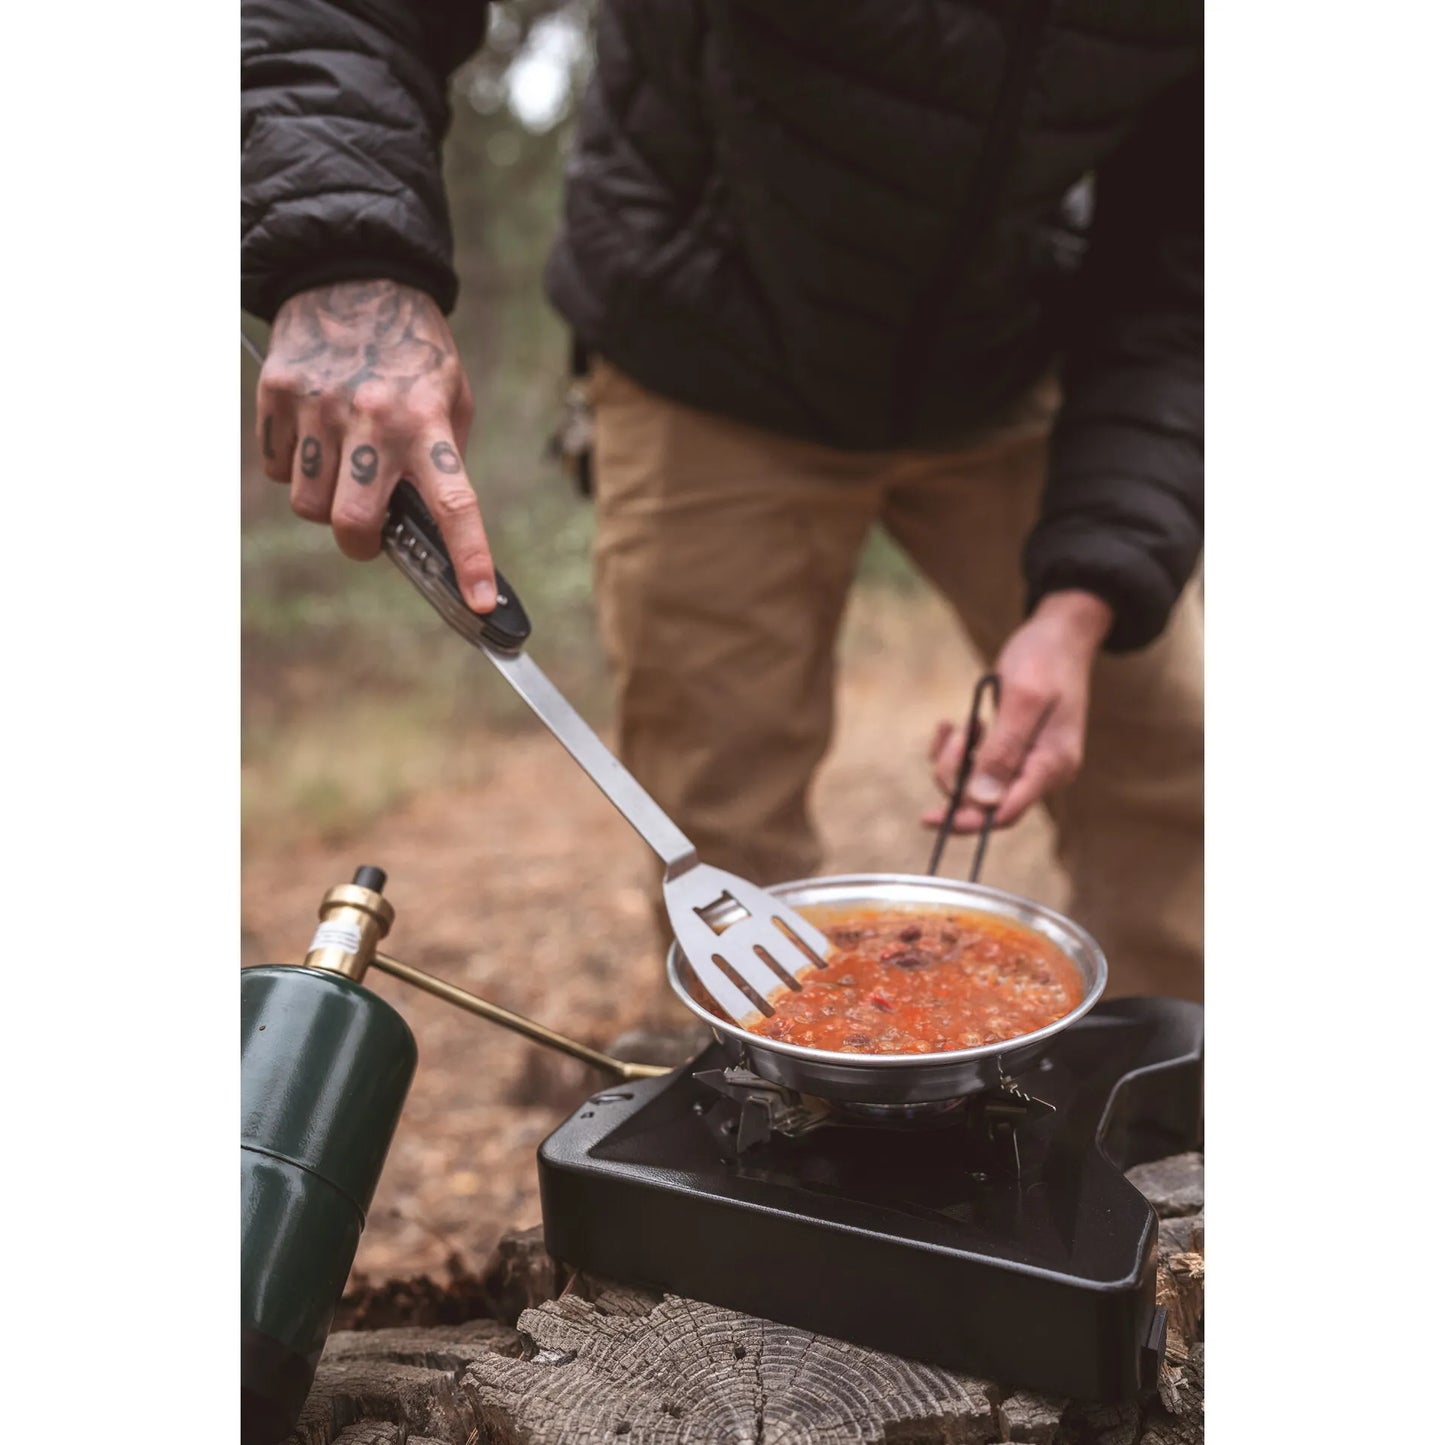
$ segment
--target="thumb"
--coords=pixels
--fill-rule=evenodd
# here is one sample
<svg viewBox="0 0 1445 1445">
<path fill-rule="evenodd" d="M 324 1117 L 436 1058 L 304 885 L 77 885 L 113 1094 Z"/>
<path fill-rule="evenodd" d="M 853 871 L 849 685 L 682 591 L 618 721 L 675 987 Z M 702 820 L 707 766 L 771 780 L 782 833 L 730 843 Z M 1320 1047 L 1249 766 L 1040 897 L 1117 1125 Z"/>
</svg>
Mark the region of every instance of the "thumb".
<svg viewBox="0 0 1445 1445">
<path fill-rule="evenodd" d="M 1016 688 L 1003 690 L 999 711 L 982 738 L 965 794 L 966 800 L 982 808 L 997 807 L 1021 769 L 1039 729 L 1042 708 L 1033 695 Z"/>
</svg>

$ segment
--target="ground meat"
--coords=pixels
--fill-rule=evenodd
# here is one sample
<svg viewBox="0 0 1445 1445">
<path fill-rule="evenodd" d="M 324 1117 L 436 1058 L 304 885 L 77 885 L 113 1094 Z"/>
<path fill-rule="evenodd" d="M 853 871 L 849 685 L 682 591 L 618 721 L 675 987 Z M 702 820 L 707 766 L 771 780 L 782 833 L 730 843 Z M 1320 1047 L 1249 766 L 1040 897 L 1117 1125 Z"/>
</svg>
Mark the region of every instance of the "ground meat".
<svg viewBox="0 0 1445 1445">
<path fill-rule="evenodd" d="M 1051 985 L 1054 981 L 1053 974 L 1046 961 L 1027 954 L 1012 954 L 998 965 L 998 973 L 1002 978 L 1025 980 L 1043 985 Z"/>
<path fill-rule="evenodd" d="M 884 957 L 882 961 L 893 967 L 904 969 L 920 968 L 939 960 L 918 949 L 906 949 L 892 955 Z"/>
<path fill-rule="evenodd" d="M 903 969 L 918 968 L 937 961 L 936 957 L 921 947 L 911 947 L 902 943 L 893 943 L 881 949 L 878 956 L 881 962 Z"/>
</svg>

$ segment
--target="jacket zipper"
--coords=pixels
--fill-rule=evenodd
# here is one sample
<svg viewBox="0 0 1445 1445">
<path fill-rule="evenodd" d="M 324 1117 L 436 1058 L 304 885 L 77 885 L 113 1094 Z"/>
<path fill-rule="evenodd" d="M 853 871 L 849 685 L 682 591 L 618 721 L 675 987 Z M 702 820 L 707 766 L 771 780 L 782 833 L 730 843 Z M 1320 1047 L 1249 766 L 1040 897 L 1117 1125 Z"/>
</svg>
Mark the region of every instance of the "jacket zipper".
<svg viewBox="0 0 1445 1445">
<path fill-rule="evenodd" d="M 906 445 L 915 417 L 925 376 L 933 356 L 944 314 L 943 303 L 983 232 L 988 217 L 994 207 L 1017 143 L 1022 113 L 1046 24 L 1056 0 L 1015 0 L 1020 12 L 1006 75 L 984 143 L 973 188 L 964 203 L 956 229 L 945 247 L 940 264 L 908 322 L 901 341 L 890 426 L 895 446 Z"/>
</svg>

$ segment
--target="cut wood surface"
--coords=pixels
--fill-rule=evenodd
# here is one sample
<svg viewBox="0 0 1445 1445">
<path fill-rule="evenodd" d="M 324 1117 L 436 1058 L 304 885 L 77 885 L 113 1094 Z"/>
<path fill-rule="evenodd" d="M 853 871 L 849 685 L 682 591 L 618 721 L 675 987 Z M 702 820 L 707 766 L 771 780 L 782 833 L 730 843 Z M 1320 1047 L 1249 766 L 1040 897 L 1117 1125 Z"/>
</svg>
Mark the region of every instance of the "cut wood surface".
<svg viewBox="0 0 1445 1445">
<path fill-rule="evenodd" d="M 1170 1330 L 1160 1395 L 1146 1404 L 1084 1405 L 1024 1392 L 690 1300 L 576 1275 L 559 1298 L 547 1298 L 559 1277 L 535 1229 L 507 1238 L 488 1277 L 508 1284 L 497 1295 L 503 1313 L 520 1310 L 514 1328 L 496 1319 L 461 1325 L 341 1332 L 331 1338 L 292 1445 L 578 1445 L 626 1440 L 627 1445 L 868 1445 L 986 1445 L 990 1442 L 1028 1442 L 1032 1445 L 1195 1445 L 1203 1440 L 1203 1215 L 1176 1213 L 1161 1228 L 1158 1297 L 1169 1313 Z M 1201 1157 L 1188 1155 L 1130 1172 L 1135 1185 L 1173 1210 L 1182 1199 L 1203 1201 Z"/>
<path fill-rule="evenodd" d="M 1126 1177 L 1150 1200 L 1161 1220 L 1197 1214 L 1204 1208 L 1204 1177 L 1203 1156 L 1198 1153 L 1186 1153 L 1138 1166 L 1128 1172 Z"/>
</svg>

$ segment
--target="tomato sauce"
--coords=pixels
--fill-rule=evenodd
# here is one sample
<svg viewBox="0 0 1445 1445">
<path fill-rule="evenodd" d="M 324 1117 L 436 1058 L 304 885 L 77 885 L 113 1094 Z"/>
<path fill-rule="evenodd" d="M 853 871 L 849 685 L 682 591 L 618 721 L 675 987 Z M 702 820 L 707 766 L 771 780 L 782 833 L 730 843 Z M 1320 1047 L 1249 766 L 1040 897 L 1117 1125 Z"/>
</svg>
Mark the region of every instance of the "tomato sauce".
<svg viewBox="0 0 1445 1445">
<path fill-rule="evenodd" d="M 805 974 L 801 991 L 781 989 L 769 999 L 775 1012 L 748 1025 L 759 1036 L 831 1051 L 888 1054 L 945 1052 L 1021 1036 L 1051 1023 L 1078 1006 L 1084 992 L 1077 968 L 1055 944 L 1020 924 L 988 913 L 913 910 L 850 912 L 804 910 L 834 944 L 826 969 Z"/>
</svg>

